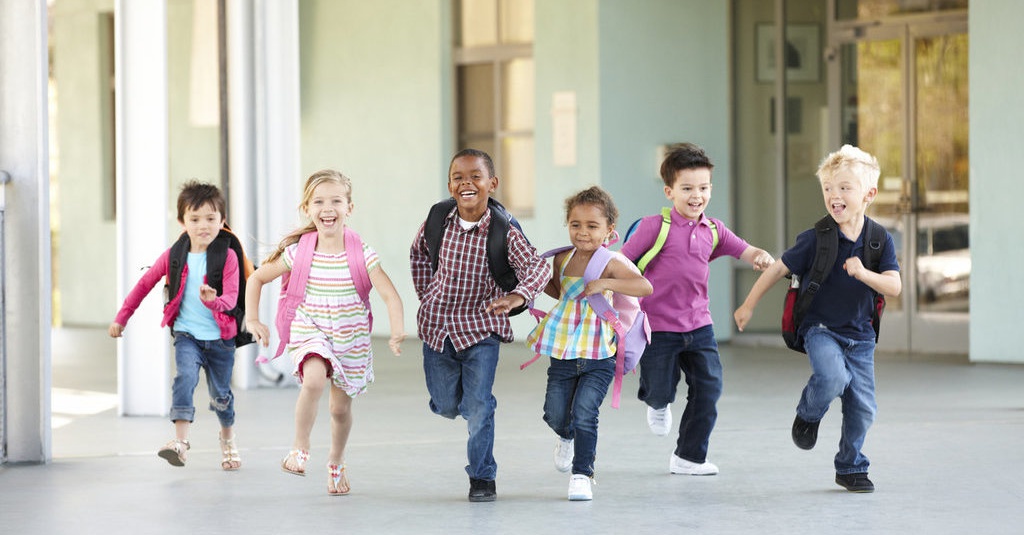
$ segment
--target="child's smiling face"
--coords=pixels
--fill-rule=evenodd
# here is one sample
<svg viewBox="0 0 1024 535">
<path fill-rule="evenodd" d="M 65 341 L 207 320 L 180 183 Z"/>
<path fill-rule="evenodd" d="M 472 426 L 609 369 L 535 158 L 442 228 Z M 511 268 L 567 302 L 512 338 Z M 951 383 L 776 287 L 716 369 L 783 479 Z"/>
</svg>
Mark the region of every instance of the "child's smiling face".
<svg viewBox="0 0 1024 535">
<path fill-rule="evenodd" d="M 305 208 L 307 215 L 314 224 L 321 235 L 327 236 L 341 233 L 344 228 L 344 223 L 351 211 L 352 206 L 349 200 L 349 191 L 344 185 L 337 182 L 324 182 L 316 186 Z"/>
<path fill-rule="evenodd" d="M 867 188 L 859 176 L 847 170 L 840 170 L 833 177 L 821 180 L 822 193 L 826 209 L 836 222 L 840 224 L 851 222 L 863 217 L 867 206 L 874 197 L 877 191 L 875 188 Z"/>
<path fill-rule="evenodd" d="M 703 168 L 690 168 L 681 170 L 676 173 L 675 181 L 672 187 L 665 186 L 664 191 L 667 199 L 671 201 L 677 213 L 689 220 L 697 221 L 705 210 L 711 196 L 711 169 Z"/>
<path fill-rule="evenodd" d="M 614 230 L 614 226 L 609 224 L 608 218 L 605 212 L 600 206 L 593 204 L 577 204 L 571 208 L 568 215 L 567 224 L 571 243 L 578 250 L 582 252 L 593 252 L 603 245 Z"/>
<path fill-rule="evenodd" d="M 449 194 L 456 199 L 460 217 L 468 221 L 478 221 L 486 209 L 489 196 L 497 188 L 498 178 L 492 175 L 483 159 L 475 156 L 462 156 L 452 161 L 449 172 L 448 183 Z"/>
</svg>

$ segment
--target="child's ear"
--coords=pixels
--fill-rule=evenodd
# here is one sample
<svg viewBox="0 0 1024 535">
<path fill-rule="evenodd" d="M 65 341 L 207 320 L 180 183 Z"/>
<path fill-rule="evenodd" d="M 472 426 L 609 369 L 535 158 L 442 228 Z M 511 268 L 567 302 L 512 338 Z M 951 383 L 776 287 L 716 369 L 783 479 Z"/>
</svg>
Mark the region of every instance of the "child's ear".
<svg viewBox="0 0 1024 535">
<path fill-rule="evenodd" d="M 872 187 L 866 192 L 865 197 L 865 203 L 872 203 L 878 192 L 877 187 Z"/>
</svg>

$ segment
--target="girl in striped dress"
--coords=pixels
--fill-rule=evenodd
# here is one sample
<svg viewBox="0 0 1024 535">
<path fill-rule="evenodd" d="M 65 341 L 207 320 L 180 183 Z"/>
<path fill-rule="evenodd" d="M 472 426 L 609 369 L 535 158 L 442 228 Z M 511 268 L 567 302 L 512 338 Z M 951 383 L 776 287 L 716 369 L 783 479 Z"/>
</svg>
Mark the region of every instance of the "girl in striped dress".
<svg viewBox="0 0 1024 535">
<path fill-rule="evenodd" d="M 607 264 L 601 277 L 586 284 L 582 276 L 595 250 L 607 245 L 613 234 L 618 212 L 609 194 L 601 188 L 594 186 L 568 198 L 565 203 L 569 236 L 573 248 L 555 255 L 553 262 L 553 275 L 544 292 L 557 299 L 557 304 L 527 337 L 527 343 L 538 355 L 550 357 L 543 419 L 558 436 L 555 452 L 555 468 L 562 472 L 571 471 L 568 500 L 591 500 L 597 437 L 598 412 L 614 376 L 616 343 L 614 329 L 596 314 L 584 297 L 604 292 L 610 298 L 612 292 L 639 297 L 651 294 L 652 286 L 626 258 L 619 254 Z"/>
<path fill-rule="evenodd" d="M 373 379 L 373 356 L 371 346 L 369 312 L 358 292 L 352 275 L 361 268 L 348 264 L 352 256 L 363 257 L 369 280 L 386 305 L 391 333 L 388 346 L 395 355 L 399 354 L 404 335 L 402 301 L 374 250 L 363 244 L 361 254 L 346 252 L 345 223 L 353 208 L 350 179 L 335 170 L 324 170 L 313 174 L 306 182 L 301 208 L 311 222 L 285 237 L 277 248 L 247 281 L 246 302 L 248 314 L 246 325 L 257 341 L 265 347 L 269 345 L 269 328 L 257 318 L 262 287 L 285 273 L 308 269 L 301 301 L 293 305 L 294 319 L 282 320 L 287 307 L 284 291 L 278 314 L 279 332 L 293 361 L 295 374 L 301 386 L 295 410 L 296 429 L 293 447 L 281 463 L 282 470 L 304 477 L 310 448 L 310 434 L 316 418 L 320 398 L 325 388 L 330 390 L 331 446 L 327 457 L 328 493 L 332 495 L 348 495 L 350 488 L 345 472 L 344 451 L 352 425 L 351 404 L 354 397 L 364 392 Z M 315 249 L 305 254 L 301 253 L 301 236 L 315 232 Z"/>
</svg>

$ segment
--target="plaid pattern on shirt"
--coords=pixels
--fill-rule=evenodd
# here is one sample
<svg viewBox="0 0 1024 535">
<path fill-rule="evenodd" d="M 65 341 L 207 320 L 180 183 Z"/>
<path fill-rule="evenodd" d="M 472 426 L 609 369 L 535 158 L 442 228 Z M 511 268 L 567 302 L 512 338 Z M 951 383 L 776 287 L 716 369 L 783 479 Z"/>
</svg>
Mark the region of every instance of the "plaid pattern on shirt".
<svg viewBox="0 0 1024 535">
<path fill-rule="evenodd" d="M 432 272 L 422 224 L 410 250 L 411 270 L 415 289 L 420 301 L 417 317 L 418 336 L 432 349 L 441 353 L 445 338 L 450 338 L 457 352 L 462 351 L 495 333 L 505 343 L 513 341 L 513 332 L 507 316 L 489 313 L 485 307 L 492 301 L 507 294 L 497 285 L 489 270 L 486 254 L 487 235 L 492 211 L 486 210 L 477 224 L 465 231 L 460 225 L 455 207 L 444 220 L 445 228 L 438 253 L 438 267 L 436 273 Z M 508 237 L 508 255 L 510 264 L 516 272 L 520 284 L 512 291 L 529 301 L 543 290 L 551 276 L 551 268 L 517 228 L 510 226 Z"/>
</svg>

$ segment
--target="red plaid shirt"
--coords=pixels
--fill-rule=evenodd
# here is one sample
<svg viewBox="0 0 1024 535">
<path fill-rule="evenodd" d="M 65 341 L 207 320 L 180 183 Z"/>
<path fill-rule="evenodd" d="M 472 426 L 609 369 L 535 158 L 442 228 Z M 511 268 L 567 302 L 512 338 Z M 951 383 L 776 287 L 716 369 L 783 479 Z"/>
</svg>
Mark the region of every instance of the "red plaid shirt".
<svg viewBox="0 0 1024 535">
<path fill-rule="evenodd" d="M 414 286 L 420 302 L 417 317 L 418 336 L 435 351 L 442 351 L 445 338 L 450 338 L 457 351 L 462 351 L 494 333 L 504 342 L 513 342 L 513 332 L 507 315 L 489 313 L 485 310 L 487 303 L 507 294 L 497 284 L 489 270 L 486 255 L 486 244 L 491 214 L 487 209 L 482 218 L 470 229 L 464 230 L 458 222 L 456 207 L 444 220 L 445 229 L 438 253 L 438 267 L 436 273 L 432 272 L 422 224 L 410 250 L 410 262 Z M 508 237 L 508 257 L 520 283 L 512 292 L 529 301 L 544 289 L 552 273 L 551 268 L 517 228 L 510 226 Z"/>
</svg>

